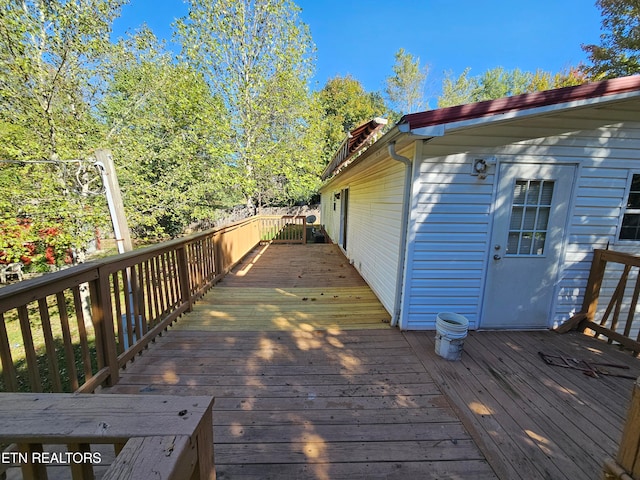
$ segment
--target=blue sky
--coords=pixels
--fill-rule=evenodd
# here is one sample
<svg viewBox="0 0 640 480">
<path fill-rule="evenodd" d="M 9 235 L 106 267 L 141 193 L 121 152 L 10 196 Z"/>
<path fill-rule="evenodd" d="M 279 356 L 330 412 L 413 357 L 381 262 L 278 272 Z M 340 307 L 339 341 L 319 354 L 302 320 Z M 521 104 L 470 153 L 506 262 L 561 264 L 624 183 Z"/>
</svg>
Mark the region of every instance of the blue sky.
<svg viewBox="0 0 640 480">
<path fill-rule="evenodd" d="M 430 67 L 426 91 L 433 107 L 445 72 L 450 71 L 457 75 L 470 66 L 472 75 L 478 75 L 491 68 L 501 66 L 508 69 L 559 71 L 587 60 L 580 44 L 599 43 L 601 17 L 594 0 L 538 0 L 532 1 L 498 0 L 298 0 L 302 19 L 310 28 L 317 51 L 316 75 L 313 88 L 321 88 L 330 77 L 349 74 L 359 80 L 368 91 L 383 91 L 385 78 L 390 75 L 396 51 L 402 47 Z M 131 0 L 114 26 L 115 35 L 120 36 L 128 29 L 136 28 L 144 22 L 161 38 L 171 38 L 171 22 L 187 13 L 186 5 L 180 0 Z"/>
</svg>

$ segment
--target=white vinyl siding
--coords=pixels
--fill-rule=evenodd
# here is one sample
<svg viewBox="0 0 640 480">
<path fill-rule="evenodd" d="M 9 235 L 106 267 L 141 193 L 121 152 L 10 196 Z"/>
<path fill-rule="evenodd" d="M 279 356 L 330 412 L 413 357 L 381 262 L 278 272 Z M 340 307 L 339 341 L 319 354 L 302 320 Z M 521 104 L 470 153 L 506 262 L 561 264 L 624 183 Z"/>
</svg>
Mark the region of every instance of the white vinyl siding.
<svg viewBox="0 0 640 480">
<path fill-rule="evenodd" d="M 561 323 L 580 310 L 594 248 L 605 248 L 638 253 L 640 242 L 618 240 L 620 222 L 631 174 L 640 172 L 640 122 L 617 123 L 612 121 L 610 126 L 523 141 L 517 140 L 538 128 L 545 130 L 560 122 L 574 122 L 576 126 L 587 127 L 593 123 L 586 110 L 581 117 L 555 119 L 551 117 L 531 120 L 519 127 L 495 127 L 495 131 L 452 136 L 425 147 L 424 158 L 419 164 L 419 176 L 414 184 L 411 234 L 413 241 L 409 249 L 405 307 L 401 326 L 406 329 L 434 329 L 437 312 L 451 311 L 467 316 L 471 328 L 477 328 L 481 310 L 486 269 L 490 251 L 491 222 L 496 166 L 492 166 L 485 180 L 470 175 L 472 159 L 495 157 L 499 162 L 556 163 L 579 165 L 570 213 L 566 245 L 549 326 Z M 603 288 L 603 295 L 610 295 L 617 283 L 610 275 Z M 625 118 L 626 113 L 601 111 L 593 115 Z M 443 155 L 453 149 L 469 153 Z M 490 147 L 488 143 L 498 144 L 504 142 L 504 146 Z"/>
<path fill-rule="evenodd" d="M 373 290 L 389 313 L 393 315 L 396 299 L 398 263 L 402 222 L 402 210 L 405 174 L 405 166 L 399 162 L 389 159 L 385 159 L 368 168 L 360 169 L 356 175 L 347 175 L 342 179 L 331 183 L 322 189 L 322 216 L 325 227 L 334 242 L 338 241 L 340 222 L 340 203 L 338 199 L 335 212 L 333 208 L 333 194 L 347 188 L 349 189 L 346 256 Z"/>
<path fill-rule="evenodd" d="M 452 155 L 447 157 L 427 158 L 418 165 L 418 177 L 414 184 L 414 192 L 410 249 L 408 255 L 408 278 L 403 329 L 434 329 L 437 312 L 450 311 L 466 316 L 471 329 L 476 329 L 482 292 L 493 192 L 494 168 L 490 169 L 489 175 L 483 180 L 469 174 L 472 157 L 466 155 Z"/>
</svg>

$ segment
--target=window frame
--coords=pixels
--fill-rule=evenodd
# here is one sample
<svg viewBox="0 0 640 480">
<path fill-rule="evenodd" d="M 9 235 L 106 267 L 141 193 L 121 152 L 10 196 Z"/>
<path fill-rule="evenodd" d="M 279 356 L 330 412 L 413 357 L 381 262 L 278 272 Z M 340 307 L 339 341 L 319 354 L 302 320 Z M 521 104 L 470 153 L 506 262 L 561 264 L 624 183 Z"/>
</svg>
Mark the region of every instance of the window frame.
<svg viewBox="0 0 640 480">
<path fill-rule="evenodd" d="M 629 171 L 625 191 L 623 199 L 622 197 L 621 209 L 618 222 L 618 230 L 616 233 L 616 242 L 627 243 L 636 243 L 640 242 L 640 225 L 638 228 L 638 238 L 633 239 L 625 238 L 621 238 L 624 219 L 625 215 L 631 214 L 640 216 L 640 208 L 632 208 L 628 207 L 630 194 L 632 193 L 631 187 L 632 188 L 634 176 L 639 176 L 638 180 L 640 181 L 640 171 Z"/>
<path fill-rule="evenodd" d="M 532 204 L 527 202 L 528 193 L 526 193 L 525 204 L 515 204 L 515 195 L 512 193 L 509 217 L 509 224 L 507 230 L 507 239 L 505 245 L 509 246 L 509 238 L 513 232 L 519 234 L 520 238 L 517 244 L 520 251 L 522 237 L 525 232 L 530 232 L 534 238 L 536 234 L 544 233 L 544 239 L 542 242 L 542 254 L 530 253 L 513 253 L 505 252 L 505 256 L 511 258 L 545 258 L 547 255 L 547 235 L 549 232 L 548 227 L 552 212 L 554 199 L 556 192 L 556 180 L 552 180 L 540 178 L 516 178 L 512 185 L 512 192 L 514 191 L 518 182 L 527 182 L 527 188 L 528 190 L 532 182 L 540 182 L 540 191 L 538 198 L 538 203 Z M 536 212 L 533 229 L 524 229 L 525 211 L 531 208 L 535 208 Z M 545 183 L 552 183 L 551 200 L 549 204 L 543 204 L 539 203 L 542 197 L 543 187 Z M 522 208 L 522 212 L 521 227 L 517 229 L 512 229 L 513 214 L 515 208 Z M 538 224 L 539 214 L 542 209 L 548 209 L 548 213 L 544 229 L 539 229 Z M 532 237 L 530 249 L 533 250 L 535 240 Z"/>
</svg>

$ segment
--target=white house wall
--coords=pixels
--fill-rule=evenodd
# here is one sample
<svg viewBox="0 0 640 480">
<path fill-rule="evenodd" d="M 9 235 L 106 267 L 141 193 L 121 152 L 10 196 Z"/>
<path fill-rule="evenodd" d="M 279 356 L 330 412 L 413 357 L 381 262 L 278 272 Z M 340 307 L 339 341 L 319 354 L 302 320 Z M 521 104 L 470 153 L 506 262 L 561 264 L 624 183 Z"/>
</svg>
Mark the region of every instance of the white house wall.
<svg viewBox="0 0 640 480">
<path fill-rule="evenodd" d="M 470 328 L 480 328 L 484 284 L 488 258 L 496 180 L 497 165 L 491 167 L 486 179 L 470 175 L 472 159 L 481 157 L 503 162 L 550 162 L 578 165 L 573 201 L 566 237 L 566 248 L 553 310 L 550 314 L 550 327 L 565 321 L 581 307 L 594 247 L 638 253 L 640 242 L 616 240 L 631 173 L 640 173 L 640 122 L 628 122 L 561 135 L 551 136 L 525 141 L 516 141 L 524 134 L 521 127 L 496 127 L 490 143 L 485 135 L 460 135 L 439 139 L 423 146 L 422 160 L 415 164 L 410 242 L 407 257 L 407 280 L 405 286 L 405 303 L 400 327 L 407 329 L 434 329 L 437 312 L 453 311 L 466 316 L 470 322 Z M 543 118 L 529 121 L 526 128 L 543 130 L 566 119 Z M 611 294 L 616 284 L 611 273 L 605 282 L 603 295 Z M 577 124 L 585 127 L 593 123 L 585 114 L 574 119 Z M 608 112 L 603 109 L 595 114 L 621 118 L 628 112 Z M 452 144 L 459 151 L 470 153 L 444 154 L 452 150 Z M 501 143 L 505 146 L 496 147 L 481 145 Z"/>
<path fill-rule="evenodd" d="M 400 235 L 402 223 L 402 212 L 405 172 L 405 165 L 388 158 L 371 167 L 358 170 L 357 174 L 345 175 L 322 189 L 322 216 L 326 231 L 334 242 L 338 242 L 340 227 L 340 200 L 336 200 L 336 209 L 333 211 L 333 196 L 345 188 L 349 188 L 349 196 L 346 256 L 373 290 L 389 313 L 393 315 L 396 295 Z"/>
<path fill-rule="evenodd" d="M 409 238 L 410 246 L 407 257 L 408 282 L 405 286 L 403 329 L 434 329 L 437 312 L 452 311 L 468 317 L 472 329 L 477 327 L 478 315 L 482 292 L 490 224 L 490 216 L 493 193 L 493 173 L 482 181 L 470 174 L 469 157 L 464 154 L 445 157 L 426 158 L 416 166 L 411 224 Z"/>
</svg>

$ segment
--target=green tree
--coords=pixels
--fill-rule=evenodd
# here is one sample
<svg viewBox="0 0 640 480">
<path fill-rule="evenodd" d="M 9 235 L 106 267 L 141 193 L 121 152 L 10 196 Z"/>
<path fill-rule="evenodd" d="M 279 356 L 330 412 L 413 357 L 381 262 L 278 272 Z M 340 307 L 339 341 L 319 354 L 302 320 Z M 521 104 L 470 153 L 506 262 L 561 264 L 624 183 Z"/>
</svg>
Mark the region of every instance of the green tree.
<svg viewBox="0 0 640 480">
<path fill-rule="evenodd" d="M 366 92 L 359 81 L 350 76 L 343 77 L 337 76 L 328 81 L 322 89 L 315 94 L 322 113 L 323 153 L 324 164 L 328 163 L 350 130 L 362 123 L 377 117 L 383 117 L 388 115 L 389 111 L 381 95 L 376 92 Z"/>
<path fill-rule="evenodd" d="M 401 47 L 395 55 L 395 62 L 393 66 L 393 75 L 386 78 L 386 87 L 385 91 L 391 103 L 401 114 L 405 114 L 423 110 L 427 105 L 424 96 L 424 89 L 425 83 L 428 73 L 428 66 L 421 67 L 419 58 L 415 58 Z"/>
<path fill-rule="evenodd" d="M 215 94 L 220 97 L 230 116 L 231 150 L 230 164 L 236 174 L 235 181 L 248 205 L 260 206 L 268 199 L 275 199 L 274 192 L 298 181 L 293 173 L 299 171 L 314 171 L 318 158 L 299 150 L 300 136 L 304 136 L 308 125 L 307 113 L 311 110 L 308 83 L 313 71 L 313 46 L 308 28 L 299 18 L 299 9 L 291 0 L 189 0 L 190 14 L 178 22 L 178 29 L 186 56 L 205 76 Z"/>
<path fill-rule="evenodd" d="M 582 45 L 582 49 L 587 53 L 592 64 L 585 68 L 586 73 L 596 79 L 613 78 L 640 73 L 640 2 L 636 0 L 597 0 L 596 4 L 602 12 L 602 31 L 599 45 Z"/>
<path fill-rule="evenodd" d="M 22 2 L 11 0 L 0 0 L 0 96 L 3 106 L 0 110 L 0 130 L 12 134 L 3 145 L 4 153 L 19 152 L 28 158 L 74 158 L 87 153 L 94 147 L 99 126 L 92 118 L 92 108 L 99 100 L 100 81 L 96 74 L 111 46 L 109 36 L 112 21 L 119 15 L 123 0 L 78 0 L 60 1 L 26 0 Z"/>
<path fill-rule="evenodd" d="M 0 0 L 0 131 L 0 193 L 0 250 L 14 260 L 25 244 L 45 241 L 56 248 L 58 262 L 66 248 L 82 247 L 93 234 L 93 229 L 104 221 L 104 202 L 101 198 L 83 196 L 79 181 L 87 162 L 71 163 L 59 160 L 87 159 L 101 135 L 101 126 L 92 113 L 99 102 L 101 90 L 100 67 L 111 47 L 109 36 L 112 20 L 118 16 L 123 2 L 119 0 L 23 0 Z M 26 163 L 22 165 L 5 162 L 20 160 L 31 163 L 34 159 L 49 160 L 43 164 Z"/>
<path fill-rule="evenodd" d="M 221 101 L 213 96 L 203 76 L 184 62 L 175 61 L 172 56 L 146 27 L 133 36 L 120 42 L 111 62 L 111 78 L 103 101 L 99 109 L 102 120 L 107 127 L 106 142 L 113 152 L 128 219 L 135 234 L 140 237 L 173 236 L 183 232 L 190 223 L 213 218 L 216 209 L 234 204 L 233 186 L 229 181 L 229 166 L 223 163 L 229 128 L 228 118 Z"/>
<path fill-rule="evenodd" d="M 438 107 L 441 108 L 466 104 L 474 102 L 477 95 L 478 83 L 479 79 L 475 77 L 470 77 L 469 73 L 471 69 L 468 66 L 461 75 L 456 78 L 451 71 L 447 72 L 443 81 L 442 89 L 442 93 L 438 100 Z"/>
<path fill-rule="evenodd" d="M 49 263 L 45 257 L 45 247 L 50 246 L 54 248 L 54 258 L 48 259 L 58 264 L 63 263 L 69 249 L 83 249 L 95 235 L 95 229 L 106 224 L 105 199 L 100 196 L 86 196 L 86 192 L 82 193 L 82 185 L 78 182 L 85 167 L 91 165 L 85 162 L 9 163 L 0 160 L 0 261 L 17 261 L 24 255 L 30 255 L 36 263 Z"/>
<path fill-rule="evenodd" d="M 445 77 L 443 83 L 442 94 L 437 101 L 440 108 L 459 105 L 545 90 L 562 87 L 578 85 L 586 82 L 587 78 L 579 68 L 571 68 L 565 71 L 554 74 L 540 70 L 534 73 L 526 72 L 516 69 L 509 71 L 501 67 L 489 70 L 478 76 L 473 77 L 469 76 L 470 69 L 468 67 L 457 79 L 450 71 Z"/>
</svg>

